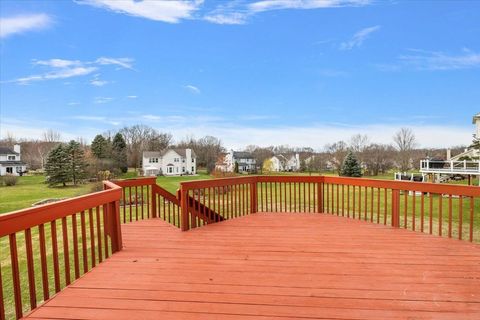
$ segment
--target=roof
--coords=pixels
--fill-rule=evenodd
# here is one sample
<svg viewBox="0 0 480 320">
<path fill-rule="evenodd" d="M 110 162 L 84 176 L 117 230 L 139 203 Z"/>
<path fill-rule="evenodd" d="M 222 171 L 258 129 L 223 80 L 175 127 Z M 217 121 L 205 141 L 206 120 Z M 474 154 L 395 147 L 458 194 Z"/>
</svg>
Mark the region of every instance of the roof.
<svg viewBox="0 0 480 320">
<path fill-rule="evenodd" d="M 0 165 L 23 165 L 21 166 L 27 165 L 24 162 L 20 161 L 0 161 Z"/>
<path fill-rule="evenodd" d="M 473 116 L 472 123 L 473 124 L 477 123 L 476 122 L 476 119 L 480 119 L 480 113 L 477 113 L 477 114 Z"/>
<path fill-rule="evenodd" d="M 182 148 L 170 148 L 160 151 L 144 151 L 143 153 L 143 157 L 148 158 L 156 157 L 160 158 L 162 157 L 170 151 L 174 151 L 176 153 L 180 156 L 186 158 L 186 150 L 188 149 Z M 196 155 L 194 151 L 192 149 L 192 157 L 196 157 Z"/>
<path fill-rule="evenodd" d="M 239 159 L 252 159 L 254 158 L 252 154 L 249 152 L 237 151 L 233 151 L 233 157 Z"/>
<path fill-rule="evenodd" d="M 0 145 L 0 154 L 13 154 L 18 155 L 20 154 L 16 152 L 12 149 L 8 147 L 1 147 Z"/>
</svg>

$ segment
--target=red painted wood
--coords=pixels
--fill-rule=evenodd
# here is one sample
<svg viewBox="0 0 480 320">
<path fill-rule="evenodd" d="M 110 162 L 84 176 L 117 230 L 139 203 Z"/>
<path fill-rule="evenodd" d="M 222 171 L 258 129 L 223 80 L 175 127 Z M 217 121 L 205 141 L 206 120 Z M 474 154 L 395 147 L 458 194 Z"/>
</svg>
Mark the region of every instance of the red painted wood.
<svg viewBox="0 0 480 320">
<path fill-rule="evenodd" d="M 44 300 L 50 299 L 49 298 L 49 286 L 48 275 L 47 262 L 46 251 L 45 236 L 44 225 L 42 224 L 43 225 L 39 225 L 39 238 L 40 254 L 41 266 L 42 280 L 43 296 Z"/>
<path fill-rule="evenodd" d="M 55 220 L 50 223 L 51 229 L 52 254 L 53 265 L 54 275 L 54 280 L 55 292 L 57 293 L 61 290 L 60 285 L 60 278 L 59 261 L 58 248 L 57 233 L 56 226 L 56 222 Z"/>
<path fill-rule="evenodd" d="M 0 266 L 0 320 L 5 320 L 6 316 L 5 315 L 5 310 L 4 299 L 3 288 L 2 271 L 1 264 Z"/>
<path fill-rule="evenodd" d="M 119 252 L 30 314 L 29 318 L 98 319 L 306 319 L 437 319 L 477 319 L 480 314 L 480 298 L 478 294 L 480 253 L 478 245 L 413 232 L 329 215 L 315 215 L 296 213 L 257 214 L 206 226 L 189 233 L 180 232 L 159 219 L 145 220 L 122 226 L 126 250 Z M 188 270 L 188 272 L 172 272 L 172 270 Z"/>
<path fill-rule="evenodd" d="M 34 267 L 34 261 L 32 243 L 31 229 L 25 229 L 25 240 L 26 250 L 27 266 L 28 280 L 29 292 L 30 308 L 32 309 L 36 308 L 37 304 L 36 295 L 35 272 Z M 1 298 L 0 296 L 0 300 L 2 300 Z M 1 286 L 1 280 L 0 283 Z"/>
<path fill-rule="evenodd" d="M 9 235 L 10 254 L 11 260 L 12 277 L 15 308 L 15 312 L 17 320 L 23 316 L 22 303 L 22 297 L 20 280 L 19 271 L 18 259 L 16 239 L 16 234 L 14 233 Z"/>
</svg>

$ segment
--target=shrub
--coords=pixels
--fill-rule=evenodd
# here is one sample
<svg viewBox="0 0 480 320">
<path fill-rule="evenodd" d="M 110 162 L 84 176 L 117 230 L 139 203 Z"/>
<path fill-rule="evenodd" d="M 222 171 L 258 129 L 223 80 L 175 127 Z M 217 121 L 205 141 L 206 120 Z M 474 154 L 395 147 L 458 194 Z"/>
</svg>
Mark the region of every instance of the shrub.
<svg viewBox="0 0 480 320">
<path fill-rule="evenodd" d="M 7 175 L 3 177 L 3 181 L 6 186 L 12 186 L 16 185 L 18 181 L 18 177 L 13 175 Z"/>
</svg>

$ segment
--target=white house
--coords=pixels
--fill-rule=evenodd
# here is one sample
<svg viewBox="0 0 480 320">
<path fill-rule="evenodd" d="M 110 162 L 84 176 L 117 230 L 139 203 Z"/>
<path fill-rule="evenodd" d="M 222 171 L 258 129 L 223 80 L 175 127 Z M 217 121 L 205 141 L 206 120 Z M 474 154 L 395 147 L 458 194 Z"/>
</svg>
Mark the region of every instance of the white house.
<svg viewBox="0 0 480 320">
<path fill-rule="evenodd" d="M 236 151 L 232 150 L 229 152 L 224 154 L 218 159 L 215 167 L 217 171 L 226 172 L 234 172 L 236 164 L 238 164 L 238 169 L 239 173 L 243 173 L 254 172 L 256 171 L 256 160 L 250 152 Z"/>
<path fill-rule="evenodd" d="M 0 147 L 0 177 L 8 174 L 12 175 L 19 176 L 23 175 L 26 171 L 26 164 L 21 161 L 21 150 L 20 145 L 15 145 L 13 150 L 7 147 Z"/>
<path fill-rule="evenodd" d="M 466 158 L 475 159 L 479 159 L 480 157 L 480 150 L 475 148 L 466 148 L 465 151 L 459 154 L 452 157 L 450 156 L 450 152 L 451 151 L 447 150 L 447 160 L 452 161 L 457 161 Z M 477 114 L 473 116 L 472 123 L 476 126 L 475 131 L 473 135 L 474 140 L 479 141 L 480 141 L 480 113 L 477 113 Z"/>
<path fill-rule="evenodd" d="M 264 167 L 265 170 L 278 172 L 285 171 L 300 171 L 300 157 L 298 153 L 294 154 L 280 154 L 276 155 L 269 159 L 265 163 L 266 166 L 269 166 L 269 168 Z"/>
<path fill-rule="evenodd" d="M 183 175 L 191 175 L 196 174 L 196 155 L 192 149 L 168 149 L 161 151 L 147 151 L 143 152 L 142 163 L 142 168 L 145 176 L 151 176 L 164 175 L 168 176 Z"/>
</svg>

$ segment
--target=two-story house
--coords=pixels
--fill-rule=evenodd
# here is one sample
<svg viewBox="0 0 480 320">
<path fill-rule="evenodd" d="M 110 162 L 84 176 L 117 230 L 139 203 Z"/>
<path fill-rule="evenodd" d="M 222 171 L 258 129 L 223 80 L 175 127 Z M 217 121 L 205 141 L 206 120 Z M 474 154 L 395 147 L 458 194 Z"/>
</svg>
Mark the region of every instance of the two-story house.
<svg viewBox="0 0 480 320">
<path fill-rule="evenodd" d="M 250 152 L 238 151 L 230 150 L 229 152 L 224 154 L 218 159 L 215 167 L 217 171 L 226 172 L 235 172 L 235 167 L 238 166 L 238 173 L 250 173 L 256 171 L 256 160 Z"/>
<path fill-rule="evenodd" d="M 8 174 L 12 175 L 19 176 L 23 175 L 26 171 L 26 164 L 21 161 L 21 150 L 20 145 L 15 145 L 13 149 L 6 147 L 0 147 L 0 176 L 4 176 Z"/>
<path fill-rule="evenodd" d="M 266 161 L 264 163 L 264 170 L 269 171 L 281 172 L 284 171 L 300 171 L 300 157 L 298 153 L 295 154 L 279 154 L 275 155 Z"/>
<path fill-rule="evenodd" d="M 196 174 L 196 155 L 192 149 L 166 149 L 162 151 L 144 151 L 142 158 L 142 167 L 144 176 L 151 176 L 164 175 L 168 176 L 183 175 L 191 175 Z"/>
</svg>

